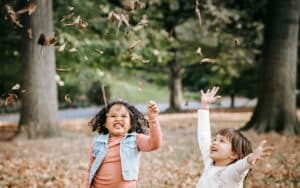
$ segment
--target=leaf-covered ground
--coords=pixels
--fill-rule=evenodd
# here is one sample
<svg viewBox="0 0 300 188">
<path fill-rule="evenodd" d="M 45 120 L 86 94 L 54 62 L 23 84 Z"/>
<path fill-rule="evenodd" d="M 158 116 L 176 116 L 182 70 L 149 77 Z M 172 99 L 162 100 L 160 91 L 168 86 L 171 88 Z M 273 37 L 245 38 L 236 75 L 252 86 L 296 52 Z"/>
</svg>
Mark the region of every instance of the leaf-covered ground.
<svg viewBox="0 0 300 188">
<path fill-rule="evenodd" d="M 0 153 L 0 187 L 16 187 L 20 188 L 29 187 L 55 187 L 59 188 L 64 187 L 72 187 L 70 188 L 82 187 L 86 173 L 87 162 L 88 160 L 87 151 L 92 139 L 92 135 L 89 131 L 89 127 L 86 126 L 88 120 L 74 120 L 60 123 L 64 131 L 62 137 L 49 139 L 28 140 L 21 136 L 10 142 L 1 142 Z M 196 184 L 203 170 L 203 166 L 198 147 L 196 137 L 196 113 L 186 113 L 184 114 L 165 114 L 160 117 L 164 140 L 163 146 L 157 151 L 149 153 L 143 153 L 140 168 L 140 177 L 138 183 L 138 187 L 142 188 L 187 187 L 195 187 Z M 245 132 L 245 135 L 251 140 L 254 148 L 260 140 L 267 139 L 271 145 L 275 147 L 273 155 L 252 170 L 247 180 L 246 187 L 280 187 L 285 188 L 300 187 L 300 138 L 295 136 L 291 137 L 281 136 L 277 134 L 273 133 L 258 135 L 253 132 Z M 213 132 L 218 129 L 224 127 L 238 127 L 244 124 L 250 117 L 251 113 L 247 112 L 232 113 L 222 112 L 213 112 L 211 115 Z"/>
</svg>

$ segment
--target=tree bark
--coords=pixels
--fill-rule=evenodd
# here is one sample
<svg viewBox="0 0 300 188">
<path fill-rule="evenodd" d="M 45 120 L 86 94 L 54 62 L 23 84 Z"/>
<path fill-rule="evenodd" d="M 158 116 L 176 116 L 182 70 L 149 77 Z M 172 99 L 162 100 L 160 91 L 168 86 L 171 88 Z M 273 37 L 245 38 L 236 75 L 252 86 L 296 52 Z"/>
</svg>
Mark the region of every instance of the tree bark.
<svg viewBox="0 0 300 188">
<path fill-rule="evenodd" d="M 175 54 L 175 58 L 168 64 L 170 72 L 169 75 L 169 84 L 170 96 L 169 98 L 170 102 L 170 106 L 168 110 L 168 111 L 177 112 L 181 110 L 182 96 L 182 85 L 181 80 L 182 82 L 183 69 L 184 71 L 183 67 L 180 66 L 176 59 L 176 55 Z"/>
<path fill-rule="evenodd" d="M 251 119 L 243 129 L 248 129 L 252 128 L 259 132 L 264 132 L 275 131 L 281 133 L 290 135 L 299 133 L 299 122 L 297 121 L 296 108 L 296 93 L 297 61 L 297 51 L 299 27 L 300 1 L 298 0 L 272 0 L 274 1 L 269 1 L 267 18 L 265 26 L 265 37 L 263 53 L 262 76 L 262 86 L 261 88 L 258 103 Z"/>
<path fill-rule="evenodd" d="M 51 137 L 59 134 L 58 125 L 58 111 L 57 88 L 55 78 L 56 73 L 55 66 L 55 51 L 53 45 L 45 46 L 38 45 L 37 41 L 42 33 L 46 36 L 54 36 L 53 27 L 53 19 L 52 0 L 38 0 L 34 3 L 37 3 L 38 9 L 30 16 L 24 14 L 25 28 L 32 28 L 32 39 L 24 35 L 22 54 L 23 60 L 22 65 L 23 74 L 22 72 L 23 80 L 22 86 L 26 91 L 22 97 L 22 101 L 20 125 L 24 127 L 29 138 L 46 137 Z"/>
</svg>

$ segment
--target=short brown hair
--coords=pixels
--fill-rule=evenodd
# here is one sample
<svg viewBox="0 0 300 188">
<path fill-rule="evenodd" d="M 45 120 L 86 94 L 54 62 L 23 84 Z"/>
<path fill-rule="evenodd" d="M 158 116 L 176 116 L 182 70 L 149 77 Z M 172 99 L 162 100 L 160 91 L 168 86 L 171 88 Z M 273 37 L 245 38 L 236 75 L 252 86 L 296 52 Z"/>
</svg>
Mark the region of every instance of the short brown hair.
<svg viewBox="0 0 300 188">
<path fill-rule="evenodd" d="M 215 134 L 220 135 L 227 137 L 230 141 L 232 146 L 232 151 L 238 155 L 238 158 L 231 163 L 233 163 L 245 157 L 249 154 L 252 153 L 252 147 L 250 141 L 238 130 L 231 128 L 225 128 L 220 130 Z"/>
</svg>

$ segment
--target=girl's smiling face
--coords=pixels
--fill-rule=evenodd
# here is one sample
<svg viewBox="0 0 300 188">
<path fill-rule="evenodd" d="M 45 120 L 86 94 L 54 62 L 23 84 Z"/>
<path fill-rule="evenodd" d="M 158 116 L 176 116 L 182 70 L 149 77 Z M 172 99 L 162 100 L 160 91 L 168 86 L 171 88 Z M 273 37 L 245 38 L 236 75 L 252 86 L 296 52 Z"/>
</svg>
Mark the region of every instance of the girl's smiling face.
<svg viewBox="0 0 300 188">
<path fill-rule="evenodd" d="M 108 130 L 111 136 L 123 136 L 128 132 L 131 127 L 131 122 L 130 115 L 128 110 L 124 105 L 116 104 L 109 109 L 109 112 L 105 115 L 107 116 L 106 119 L 105 126 Z"/>
<path fill-rule="evenodd" d="M 217 166 L 222 166 L 230 164 L 233 161 L 238 158 L 237 154 L 235 154 L 232 150 L 232 145 L 230 140 L 226 137 L 218 134 L 212 141 L 209 151 L 210 155 L 210 158 L 215 162 L 213 163 Z"/>
</svg>

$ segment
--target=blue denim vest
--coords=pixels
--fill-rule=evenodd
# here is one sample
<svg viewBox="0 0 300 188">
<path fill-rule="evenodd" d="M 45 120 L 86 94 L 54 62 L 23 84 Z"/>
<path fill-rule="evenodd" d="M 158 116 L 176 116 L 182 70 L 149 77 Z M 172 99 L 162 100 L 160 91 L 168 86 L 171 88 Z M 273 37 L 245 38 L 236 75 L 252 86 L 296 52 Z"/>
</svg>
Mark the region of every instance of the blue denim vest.
<svg viewBox="0 0 300 188">
<path fill-rule="evenodd" d="M 124 180 L 137 180 L 138 178 L 139 168 L 140 154 L 137 148 L 136 137 L 136 133 L 127 133 L 123 139 L 121 140 L 120 147 L 120 153 L 121 163 L 122 175 Z M 91 185 L 92 181 L 104 158 L 108 149 L 108 142 L 109 134 L 105 134 L 105 135 L 102 134 L 100 135 L 95 136 L 93 144 L 93 155 L 95 159 L 92 165 L 89 176 L 89 185 Z"/>
</svg>

